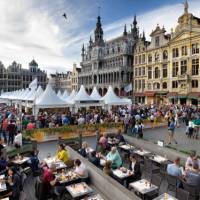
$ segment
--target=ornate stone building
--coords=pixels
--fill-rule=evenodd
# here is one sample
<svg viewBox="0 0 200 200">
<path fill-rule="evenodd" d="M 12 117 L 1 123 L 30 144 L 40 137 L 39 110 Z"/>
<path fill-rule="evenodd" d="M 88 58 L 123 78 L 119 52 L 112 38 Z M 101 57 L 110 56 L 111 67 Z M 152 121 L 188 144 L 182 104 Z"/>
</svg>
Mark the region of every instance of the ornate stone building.
<svg viewBox="0 0 200 200">
<path fill-rule="evenodd" d="M 194 15 L 188 12 L 188 4 L 186 0 L 184 7 L 184 11 L 183 15 L 179 17 L 177 26 L 174 31 L 172 29 L 171 34 L 165 34 L 164 28 L 156 27 L 155 31 L 152 32 L 151 37 L 151 42 L 143 41 L 140 39 L 135 48 L 134 56 L 135 60 L 134 67 L 134 87 L 135 91 L 133 96 L 136 102 L 144 103 L 165 103 L 172 102 L 170 103 L 191 104 L 200 105 L 200 75 L 199 62 L 200 56 L 199 52 L 200 38 L 200 18 L 195 17 Z M 142 54 L 146 56 L 145 63 L 141 63 L 136 59 Z M 144 66 L 144 73 L 137 72 L 141 67 L 141 70 Z M 139 48 L 144 45 L 143 52 L 139 52 Z M 144 82 L 140 88 L 141 82 Z"/>
<path fill-rule="evenodd" d="M 14 61 L 8 68 L 5 68 L 3 64 L 0 61 L 0 90 L 5 92 L 6 91 L 12 91 L 24 88 L 28 88 L 29 85 L 36 77 L 38 81 L 38 85 L 40 85 L 44 88 L 46 87 L 47 81 L 47 76 L 46 72 L 41 70 L 38 68 L 38 64 L 34 61 L 36 60 L 32 60 L 29 64 L 29 69 L 23 69 L 21 65 L 22 64 L 18 64 Z"/>
<path fill-rule="evenodd" d="M 78 80 L 78 76 L 81 71 L 81 68 L 79 68 L 75 65 L 77 64 L 73 64 L 73 67 L 71 77 L 71 82 L 72 86 L 71 84 L 71 90 L 73 90 L 78 91 L 79 87 Z"/>
<path fill-rule="evenodd" d="M 138 37 L 139 33 L 135 16 L 130 32 L 127 32 L 125 24 L 124 30 L 122 35 L 109 41 L 105 41 L 103 37 L 103 32 L 100 15 L 98 16 L 96 26 L 94 33 L 94 42 L 90 36 L 89 43 L 86 48 L 83 44 L 81 56 L 82 56 L 81 68 L 81 72 L 79 74 L 79 87 L 82 83 L 90 94 L 93 87 L 96 86 L 100 94 L 102 95 L 106 93 L 109 85 L 112 85 L 115 92 L 118 95 L 124 96 L 125 95 L 131 95 L 125 93 L 124 88 L 132 82 L 133 72 L 132 73 L 133 57 L 133 48 Z"/>
<path fill-rule="evenodd" d="M 67 71 L 67 73 L 60 73 L 50 74 L 49 83 L 56 92 L 60 91 L 63 92 L 66 90 L 69 92 L 71 92 L 72 86 L 72 73 L 71 71 Z"/>
</svg>

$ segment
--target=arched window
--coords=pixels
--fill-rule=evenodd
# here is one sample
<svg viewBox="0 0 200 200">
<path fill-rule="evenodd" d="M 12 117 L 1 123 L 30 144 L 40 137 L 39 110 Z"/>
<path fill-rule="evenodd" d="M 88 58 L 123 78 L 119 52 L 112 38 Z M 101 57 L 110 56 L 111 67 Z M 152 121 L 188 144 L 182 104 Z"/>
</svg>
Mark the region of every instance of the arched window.
<svg viewBox="0 0 200 200">
<path fill-rule="evenodd" d="M 167 89 L 167 82 L 163 82 L 162 87 L 163 89 Z"/>
<path fill-rule="evenodd" d="M 169 59 L 168 58 L 168 54 L 167 50 L 164 50 L 163 53 L 163 60 Z"/>
<path fill-rule="evenodd" d="M 158 62 L 159 60 L 159 53 L 156 52 L 155 55 L 155 62 Z"/>
<path fill-rule="evenodd" d="M 155 76 L 155 78 L 160 78 L 160 69 L 159 71 L 158 67 L 156 67 L 154 72 Z"/>
<path fill-rule="evenodd" d="M 152 61 L 152 55 L 150 53 L 148 56 L 148 63 L 151 63 Z"/>
<path fill-rule="evenodd" d="M 159 89 L 160 89 L 160 83 L 157 82 L 153 84 L 153 86 L 154 90 Z"/>
</svg>

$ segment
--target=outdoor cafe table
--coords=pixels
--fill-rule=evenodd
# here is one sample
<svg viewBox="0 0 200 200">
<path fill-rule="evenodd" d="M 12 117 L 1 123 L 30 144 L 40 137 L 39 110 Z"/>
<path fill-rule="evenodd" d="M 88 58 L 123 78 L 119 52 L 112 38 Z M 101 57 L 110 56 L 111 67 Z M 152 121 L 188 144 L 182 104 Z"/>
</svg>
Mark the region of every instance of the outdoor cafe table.
<svg viewBox="0 0 200 200">
<path fill-rule="evenodd" d="M 149 159 L 159 164 L 163 164 L 164 162 L 168 161 L 168 159 L 164 157 L 157 155 L 153 155 L 155 156 L 150 156 Z"/>
<path fill-rule="evenodd" d="M 87 197 L 86 197 L 83 199 L 81 200 L 104 200 L 101 196 L 100 194 L 93 194 L 95 195 L 91 195 Z"/>
<path fill-rule="evenodd" d="M 6 183 L 5 182 L 1 182 L 1 180 L 4 180 L 5 179 L 5 175 L 0 175 L 0 189 L 0 193 L 6 191 L 7 189 Z"/>
<path fill-rule="evenodd" d="M 90 187 L 84 182 L 80 183 L 74 184 L 67 186 L 66 187 L 67 190 L 73 198 L 76 199 L 88 194 L 93 192 L 93 189 Z"/>
<path fill-rule="evenodd" d="M 158 190 L 158 187 L 155 185 L 151 184 L 148 180 L 144 179 L 137 181 L 129 184 L 129 187 L 133 189 L 135 192 L 140 194 L 141 196 L 142 194 L 142 199 L 145 199 L 145 195 L 151 192 Z"/>
<path fill-rule="evenodd" d="M 151 153 L 151 152 L 145 150 L 137 149 L 138 150 L 134 150 L 133 153 L 138 154 L 136 155 L 142 156 L 142 157 L 147 155 Z"/>
<path fill-rule="evenodd" d="M 55 176 L 58 180 L 59 183 L 62 184 L 68 185 L 73 183 L 75 181 L 81 180 L 81 179 L 77 174 L 70 170 L 68 170 L 68 171 L 56 174 Z"/>
<path fill-rule="evenodd" d="M 153 199 L 154 200 L 178 200 L 178 199 L 166 193 L 163 194 L 158 197 Z"/>
<path fill-rule="evenodd" d="M 131 173 L 131 171 L 123 167 L 123 169 L 121 168 L 122 169 L 117 169 L 112 171 L 113 173 L 113 177 L 115 177 L 119 182 L 123 184 L 124 182 L 124 180 L 125 182 L 127 178 L 133 175 L 133 173 Z"/>
<path fill-rule="evenodd" d="M 17 165 L 22 165 L 31 159 L 28 157 L 21 157 L 23 158 L 18 158 L 13 160 L 12 162 Z"/>
<path fill-rule="evenodd" d="M 57 170 L 65 168 L 67 168 L 67 166 L 63 161 L 55 159 L 57 158 L 55 157 L 51 157 L 49 158 L 45 158 L 44 160 L 48 167 L 50 168 L 51 164 L 55 164 Z"/>
<path fill-rule="evenodd" d="M 95 150 L 93 148 L 89 147 L 87 148 L 86 149 L 86 153 L 88 154 L 93 152 Z"/>
<path fill-rule="evenodd" d="M 114 138 L 108 138 L 108 144 L 112 146 L 114 146 L 119 144 L 119 140 Z"/>
<path fill-rule="evenodd" d="M 121 150 L 129 151 L 134 149 L 136 148 L 132 145 L 128 144 L 123 144 L 125 145 L 120 145 L 119 148 L 123 149 Z"/>
</svg>

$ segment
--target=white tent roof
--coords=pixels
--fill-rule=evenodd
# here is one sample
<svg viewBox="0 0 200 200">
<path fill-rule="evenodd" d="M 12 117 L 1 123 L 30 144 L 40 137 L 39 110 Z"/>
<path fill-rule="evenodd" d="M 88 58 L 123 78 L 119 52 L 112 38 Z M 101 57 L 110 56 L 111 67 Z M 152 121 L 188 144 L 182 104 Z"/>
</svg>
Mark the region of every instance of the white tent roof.
<svg viewBox="0 0 200 200">
<path fill-rule="evenodd" d="M 36 98 L 37 98 L 44 92 L 41 86 L 38 86 L 36 93 Z"/>
<path fill-rule="evenodd" d="M 61 98 L 62 100 L 63 98 L 63 100 L 68 98 L 69 96 L 69 94 L 67 90 L 65 90 Z"/>
<path fill-rule="evenodd" d="M 24 100 L 27 96 L 29 93 L 30 92 L 28 88 L 27 89 L 26 88 L 20 96 L 17 96 L 17 99 Z"/>
<path fill-rule="evenodd" d="M 50 108 L 63 107 L 67 107 L 67 104 L 56 95 L 56 93 L 55 93 L 50 85 L 47 85 L 46 89 L 39 98 L 36 99 L 36 104 L 35 102 L 36 107 L 41 108 Z"/>
<path fill-rule="evenodd" d="M 109 86 L 107 93 L 106 92 L 105 96 L 104 96 L 100 99 L 103 100 L 105 104 L 110 105 L 127 105 L 131 104 L 131 100 L 129 99 L 123 99 L 117 96 L 114 92 L 112 86 Z"/>
<path fill-rule="evenodd" d="M 98 88 L 94 87 L 92 92 L 90 96 L 92 99 L 97 101 L 101 99 L 102 98 L 97 90 L 97 89 Z"/>
<path fill-rule="evenodd" d="M 79 90 L 74 99 L 76 101 L 92 101 L 93 100 L 88 94 L 86 91 L 84 86 L 82 84 Z"/>
<path fill-rule="evenodd" d="M 67 98 L 63 99 L 65 101 L 69 104 L 74 104 L 74 102 L 75 104 L 74 99 L 77 93 L 74 89 Z"/>
<path fill-rule="evenodd" d="M 31 89 L 27 95 L 24 99 L 24 100 L 33 101 L 35 98 L 36 94 L 36 90 L 35 89 Z"/>
<path fill-rule="evenodd" d="M 59 90 L 57 94 L 57 95 L 60 99 L 62 96 L 62 94 L 60 90 Z"/>
</svg>

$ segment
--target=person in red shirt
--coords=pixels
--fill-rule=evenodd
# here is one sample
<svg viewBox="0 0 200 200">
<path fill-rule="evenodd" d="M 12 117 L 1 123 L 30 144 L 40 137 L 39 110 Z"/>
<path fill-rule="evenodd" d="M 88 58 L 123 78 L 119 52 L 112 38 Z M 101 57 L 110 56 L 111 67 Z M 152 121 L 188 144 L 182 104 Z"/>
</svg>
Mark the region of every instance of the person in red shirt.
<svg viewBox="0 0 200 200">
<path fill-rule="evenodd" d="M 4 141 L 4 143 L 7 143 L 7 131 L 8 123 L 8 119 L 6 118 L 4 118 L 2 125 L 2 130 Z"/>
</svg>

